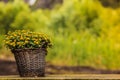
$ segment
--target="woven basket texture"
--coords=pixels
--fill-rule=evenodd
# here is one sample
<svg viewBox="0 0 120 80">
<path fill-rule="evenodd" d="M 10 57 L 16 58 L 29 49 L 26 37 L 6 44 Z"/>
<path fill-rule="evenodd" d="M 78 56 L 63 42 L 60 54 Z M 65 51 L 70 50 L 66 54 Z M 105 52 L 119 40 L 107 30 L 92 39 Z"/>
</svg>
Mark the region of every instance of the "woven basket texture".
<svg viewBox="0 0 120 80">
<path fill-rule="evenodd" d="M 20 76 L 23 77 L 41 77 L 45 75 L 45 56 L 47 53 L 46 49 L 38 48 L 40 49 L 20 49 L 12 50 L 13 54 L 14 52 L 14 58 L 15 56 L 18 71 Z"/>
</svg>

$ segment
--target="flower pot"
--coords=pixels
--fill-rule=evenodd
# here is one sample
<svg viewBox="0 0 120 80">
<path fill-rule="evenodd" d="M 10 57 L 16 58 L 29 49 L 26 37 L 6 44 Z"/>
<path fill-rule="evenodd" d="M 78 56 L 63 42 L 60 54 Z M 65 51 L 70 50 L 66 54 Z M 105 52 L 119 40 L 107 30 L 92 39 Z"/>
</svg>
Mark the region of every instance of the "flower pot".
<svg viewBox="0 0 120 80">
<path fill-rule="evenodd" d="M 45 56 L 47 53 L 46 49 L 42 48 L 38 48 L 36 49 L 16 49 L 11 51 L 14 53 L 14 54 L 17 66 L 18 71 L 20 76 L 23 77 L 43 77 L 45 74 Z"/>
</svg>

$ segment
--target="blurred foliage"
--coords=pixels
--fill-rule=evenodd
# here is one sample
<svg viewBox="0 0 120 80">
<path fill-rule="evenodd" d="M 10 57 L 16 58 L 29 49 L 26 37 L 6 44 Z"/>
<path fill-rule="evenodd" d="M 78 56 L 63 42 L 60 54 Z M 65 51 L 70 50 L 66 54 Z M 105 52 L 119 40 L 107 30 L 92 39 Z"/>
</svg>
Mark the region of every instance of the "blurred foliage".
<svg viewBox="0 0 120 80">
<path fill-rule="evenodd" d="M 17 15 L 22 11 L 26 11 L 24 12 L 29 11 L 29 9 L 27 5 L 22 1 L 19 1 L 15 0 L 14 2 L 10 2 L 6 4 L 6 3 L 1 2 L 0 5 L 0 31 L 1 29 L 0 33 L 2 34 L 6 33 L 10 30 L 14 30 L 14 29 L 12 25 L 13 24 L 15 20 Z"/>
<path fill-rule="evenodd" d="M 2 35 L 0 35 L 0 43 L 1 41 L 0 46 L 0 50 L 3 46 L 3 42 L 4 36 Z"/>
<path fill-rule="evenodd" d="M 58 8 L 54 10 L 52 10 L 52 14 L 51 16 L 52 22 L 51 26 L 53 26 L 57 32 L 67 32 L 63 30 L 68 30 L 68 32 L 71 32 L 72 29 L 72 31 L 74 30 L 78 31 L 87 29 L 89 30 L 96 35 L 101 35 L 98 33 L 102 30 L 101 29 L 99 25 L 99 23 L 102 24 L 100 17 L 99 19 L 99 15 L 101 11 L 101 9 L 102 9 L 100 4 L 97 2 L 94 3 L 93 1 L 89 1 L 89 4 L 87 0 L 81 0 L 83 1 L 77 0 L 73 0 L 69 1 L 64 1 L 64 3 L 58 10 Z M 98 9 L 99 7 L 99 11 Z"/>
<path fill-rule="evenodd" d="M 120 25 L 120 8 L 115 9 L 111 8 L 104 8 L 98 0 L 64 0 L 62 5 L 58 5 L 57 6 L 50 10 L 46 9 L 40 9 L 32 11 L 28 6 L 28 5 L 23 2 L 19 0 L 15 0 L 14 2 L 4 3 L 0 3 L 0 34 L 5 34 L 9 31 L 13 31 L 17 29 L 29 29 L 38 32 L 43 32 L 47 34 L 52 37 L 53 48 L 49 50 L 50 55 L 49 53 L 47 57 L 47 58 L 51 63 L 59 65 L 75 65 L 90 66 L 98 68 L 111 69 L 120 69 L 120 65 L 119 61 L 120 57 L 120 31 L 119 33 Z"/>
</svg>

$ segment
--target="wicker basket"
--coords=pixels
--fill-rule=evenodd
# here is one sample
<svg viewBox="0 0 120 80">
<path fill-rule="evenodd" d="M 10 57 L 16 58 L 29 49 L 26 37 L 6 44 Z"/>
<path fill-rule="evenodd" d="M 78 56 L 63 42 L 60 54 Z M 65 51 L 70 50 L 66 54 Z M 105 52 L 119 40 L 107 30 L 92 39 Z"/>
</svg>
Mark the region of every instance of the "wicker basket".
<svg viewBox="0 0 120 80">
<path fill-rule="evenodd" d="M 16 61 L 18 70 L 21 77 L 40 77 L 45 75 L 45 56 L 47 53 L 46 49 L 40 48 L 38 49 L 20 49 L 12 50 L 12 51 L 14 54 Z"/>
</svg>

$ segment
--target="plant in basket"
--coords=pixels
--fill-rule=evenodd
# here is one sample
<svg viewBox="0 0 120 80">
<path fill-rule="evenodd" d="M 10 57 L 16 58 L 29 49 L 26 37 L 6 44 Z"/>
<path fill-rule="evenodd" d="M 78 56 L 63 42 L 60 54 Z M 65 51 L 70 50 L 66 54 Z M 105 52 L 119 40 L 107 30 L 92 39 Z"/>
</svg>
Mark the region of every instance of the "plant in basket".
<svg viewBox="0 0 120 80">
<path fill-rule="evenodd" d="M 5 43 L 6 47 L 7 47 L 11 50 L 15 57 L 17 65 L 18 71 L 21 77 L 27 77 L 44 76 L 45 72 L 45 56 L 47 53 L 47 48 L 52 46 L 51 43 L 51 42 L 47 35 L 46 35 L 42 33 L 33 32 L 28 30 L 17 30 L 14 32 L 8 32 L 8 33 L 5 37 Z"/>
</svg>

